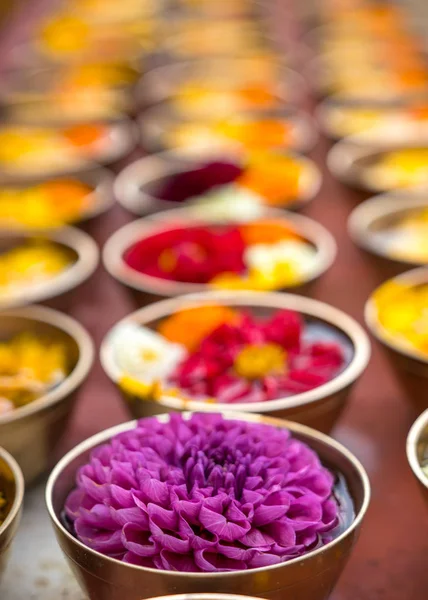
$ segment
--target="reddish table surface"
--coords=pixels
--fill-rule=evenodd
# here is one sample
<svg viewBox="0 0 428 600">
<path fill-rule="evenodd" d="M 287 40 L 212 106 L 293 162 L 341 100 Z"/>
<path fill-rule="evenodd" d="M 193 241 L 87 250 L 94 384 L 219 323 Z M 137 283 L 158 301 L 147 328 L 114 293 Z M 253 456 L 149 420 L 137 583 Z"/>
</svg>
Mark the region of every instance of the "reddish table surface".
<svg viewBox="0 0 428 600">
<path fill-rule="evenodd" d="M 428 521 L 426 509 L 406 461 L 405 448 L 406 435 L 416 416 L 380 349 L 373 343 L 373 355 L 367 370 L 354 390 L 350 404 L 333 435 L 357 455 L 368 471 L 372 485 L 372 500 L 358 544 L 333 596 L 333 600 L 426 600 L 428 596 Z M 329 144 L 322 138 L 312 154 L 323 171 L 324 178 L 321 192 L 305 212 L 328 228 L 336 238 L 339 250 L 335 264 L 321 279 L 313 296 L 344 310 L 362 323 L 363 307 L 369 294 L 381 280 L 360 250 L 353 245 L 346 231 L 347 216 L 362 196 L 336 182 L 325 168 L 325 159 Z M 80 392 L 77 407 L 61 450 L 65 451 L 83 439 L 105 428 L 129 419 L 129 415 L 112 383 L 107 379 L 97 360 L 87 381 Z M 86 284 L 72 313 L 90 332 L 98 347 L 104 335 L 117 320 L 137 308 L 125 289 L 113 280 L 100 265 L 94 277 Z M 101 247 L 112 232 L 132 218 L 117 206 L 93 224 L 92 234 Z"/>
</svg>

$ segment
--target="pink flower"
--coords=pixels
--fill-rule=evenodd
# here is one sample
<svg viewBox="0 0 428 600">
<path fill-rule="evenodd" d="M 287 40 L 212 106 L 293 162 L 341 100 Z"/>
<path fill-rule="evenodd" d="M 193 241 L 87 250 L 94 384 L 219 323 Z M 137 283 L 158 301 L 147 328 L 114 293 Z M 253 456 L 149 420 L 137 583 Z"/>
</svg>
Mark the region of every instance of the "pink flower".
<svg viewBox="0 0 428 600">
<path fill-rule="evenodd" d="M 235 324 L 224 324 L 218 327 L 202 341 L 196 351 L 190 354 L 177 368 L 169 381 L 192 398 L 214 398 L 220 403 L 259 402 L 285 397 L 310 390 L 324 384 L 334 378 L 344 366 L 345 360 L 343 349 L 338 343 L 319 340 L 308 342 L 303 339 L 305 326 L 299 314 L 289 310 L 279 310 L 268 320 L 257 320 L 249 314 L 242 314 L 242 318 Z"/>
<path fill-rule="evenodd" d="M 79 469 L 75 488 L 68 497 L 65 507 L 65 524 L 80 541 L 92 549 L 128 563 L 165 570 L 191 572 L 234 571 L 281 563 L 301 555 L 331 540 L 341 529 L 339 505 L 334 493 L 334 477 L 321 463 L 316 453 L 303 443 L 291 437 L 288 431 L 268 425 L 224 419 L 221 415 L 194 414 L 188 420 L 174 413 L 168 422 L 162 423 L 155 418 L 139 420 L 136 428 L 118 435 L 92 452 L 89 462 Z"/>
</svg>

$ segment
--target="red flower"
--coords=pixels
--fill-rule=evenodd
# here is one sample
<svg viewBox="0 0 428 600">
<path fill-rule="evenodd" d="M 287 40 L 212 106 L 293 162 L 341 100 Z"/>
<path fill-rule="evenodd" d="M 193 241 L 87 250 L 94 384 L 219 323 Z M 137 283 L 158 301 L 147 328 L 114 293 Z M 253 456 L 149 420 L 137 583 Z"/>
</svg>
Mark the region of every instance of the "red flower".
<svg viewBox="0 0 428 600">
<path fill-rule="evenodd" d="M 243 256 L 245 248 L 239 229 L 235 227 L 198 227 L 179 227 L 160 232 L 139 241 L 129 248 L 124 256 L 126 264 L 137 271 L 154 277 L 183 282 L 204 284 L 208 283 L 216 276 L 224 272 L 241 273 L 245 271 Z"/>
<path fill-rule="evenodd" d="M 343 367 L 345 360 L 342 347 L 338 343 L 332 342 L 316 341 L 309 343 L 302 339 L 304 324 L 299 314 L 292 311 L 277 311 L 269 320 L 257 320 L 249 314 L 242 314 L 241 320 L 235 324 L 222 324 L 203 340 L 196 351 L 186 358 L 173 375 L 171 381 L 193 398 L 214 398 L 220 403 L 259 402 L 289 396 L 316 388 L 334 378 Z"/>
</svg>

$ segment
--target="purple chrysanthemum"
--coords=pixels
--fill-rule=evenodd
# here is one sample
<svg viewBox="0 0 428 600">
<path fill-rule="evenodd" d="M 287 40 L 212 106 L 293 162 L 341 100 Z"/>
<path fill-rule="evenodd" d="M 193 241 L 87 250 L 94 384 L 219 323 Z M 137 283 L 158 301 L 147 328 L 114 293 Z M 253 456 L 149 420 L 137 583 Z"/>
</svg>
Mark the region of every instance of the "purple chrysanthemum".
<svg viewBox="0 0 428 600">
<path fill-rule="evenodd" d="M 77 487 L 68 497 L 64 510 L 79 540 L 95 550 L 129 563 L 161 569 L 193 572 L 239 570 L 276 564 L 301 555 L 331 539 L 331 532 L 338 524 L 339 506 L 333 494 L 334 477 L 321 463 L 316 453 L 303 443 L 293 438 L 288 431 L 263 424 L 224 419 L 221 415 L 195 414 L 188 419 L 174 413 L 168 422 L 163 423 L 154 418 L 140 420 L 136 428 L 118 435 L 92 452 L 90 462 L 80 469 L 77 476 Z"/>
</svg>

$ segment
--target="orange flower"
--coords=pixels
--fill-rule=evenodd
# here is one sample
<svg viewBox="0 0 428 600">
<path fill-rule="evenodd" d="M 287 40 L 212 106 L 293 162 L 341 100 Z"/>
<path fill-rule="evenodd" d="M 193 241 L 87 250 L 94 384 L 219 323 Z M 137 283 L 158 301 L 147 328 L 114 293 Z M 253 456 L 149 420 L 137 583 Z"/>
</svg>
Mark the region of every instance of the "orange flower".
<svg viewBox="0 0 428 600">
<path fill-rule="evenodd" d="M 302 169 L 301 165 L 292 158 L 285 156 L 272 156 L 270 155 L 253 162 L 235 182 L 251 190 L 266 200 L 268 204 L 280 206 L 292 202 L 298 197 L 299 193 L 300 178 Z"/>
<path fill-rule="evenodd" d="M 193 351 L 197 349 L 201 341 L 215 329 L 224 323 L 235 321 L 238 317 L 237 313 L 228 307 L 217 305 L 211 305 L 186 309 L 177 312 L 163 321 L 158 328 L 158 332 L 170 341 L 185 346 L 189 351 Z"/>
<path fill-rule="evenodd" d="M 274 244 L 285 239 L 292 239 L 299 240 L 302 238 L 294 230 L 292 226 L 285 223 L 281 223 L 271 220 L 261 220 L 241 225 L 239 227 L 240 232 L 246 246 L 258 244 Z"/>
<path fill-rule="evenodd" d="M 218 128 L 219 133 L 226 135 L 226 136 L 243 144 L 247 149 L 266 149 L 282 147 L 290 144 L 292 140 L 292 134 L 290 124 L 282 121 L 271 119 L 265 119 L 265 120 L 245 122 L 238 122 L 228 121 L 219 125 Z"/>
<path fill-rule="evenodd" d="M 428 120 L 428 105 L 417 105 L 409 108 L 409 112 L 412 117 L 417 120 Z"/>
<path fill-rule="evenodd" d="M 238 90 L 238 93 L 242 100 L 246 102 L 249 107 L 271 107 L 275 102 L 275 96 L 272 91 L 261 85 L 254 84 L 243 87 Z"/>
<path fill-rule="evenodd" d="M 88 146 L 99 140 L 105 132 L 105 127 L 99 125 L 84 124 L 80 125 L 77 125 L 64 130 L 64 136 L 69 142 L 75 146 L 81 147 Z"/>
<path fill-rule="evenodd" d="M 70 180 L 52 180 L 42 184 L 41 189 L 54 207 L 58 208 L 61 213 L 76 215 L 84 208 L 85 201 L 91 193 L 93 191 L 91 187 L 81 182 Z"/>
</svg>

